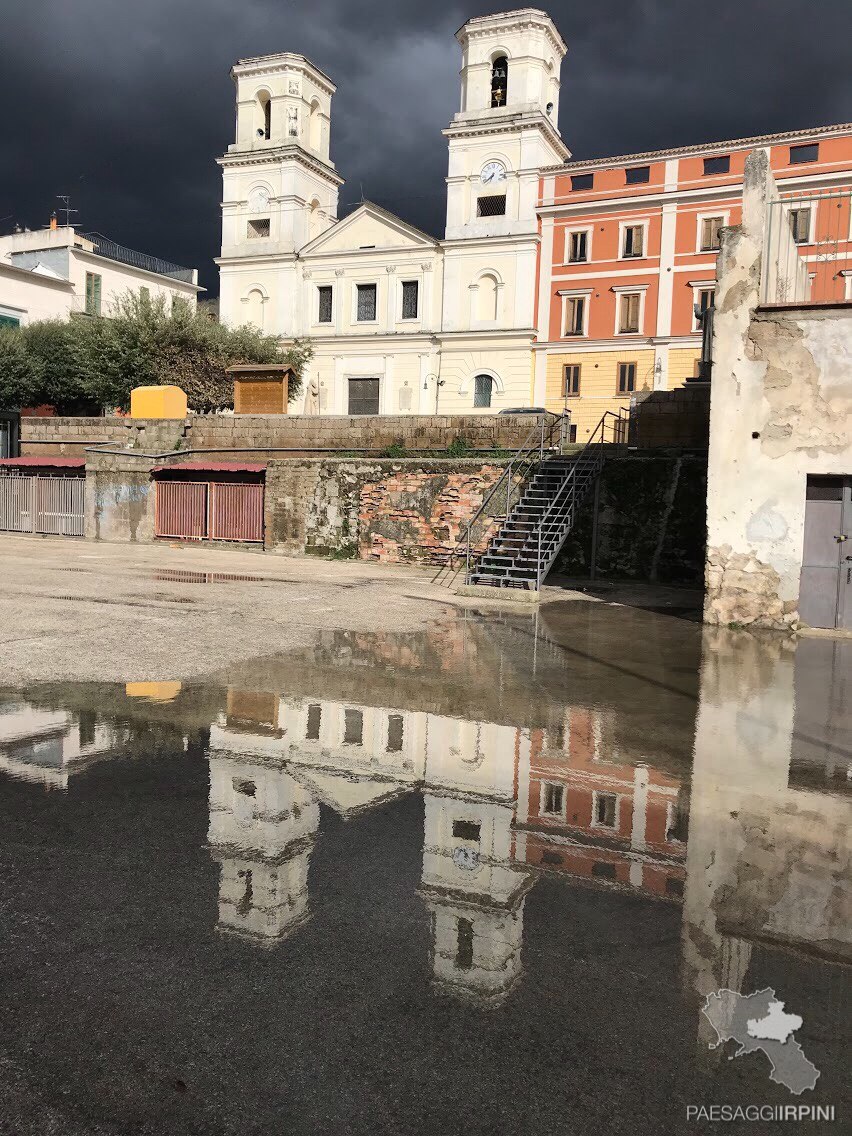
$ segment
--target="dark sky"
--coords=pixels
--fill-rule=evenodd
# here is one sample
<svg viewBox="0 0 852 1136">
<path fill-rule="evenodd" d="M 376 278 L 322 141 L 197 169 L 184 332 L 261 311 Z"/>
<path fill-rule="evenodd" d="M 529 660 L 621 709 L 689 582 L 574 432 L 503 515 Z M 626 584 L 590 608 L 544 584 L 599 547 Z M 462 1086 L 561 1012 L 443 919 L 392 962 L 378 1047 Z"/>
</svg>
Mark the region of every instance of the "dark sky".
<svg viewBox="0 0 852 1136">
<path fill-rule="evenodd" d="M 332 105 L 332 157 L 347 183 L 341 190 L 341 214 L 363 194 L 436 235 L 443 235 L 446 143 L 440 132 L 458 107 L 460 54 L 453 32 L 469 17 L 504 9 L 472 0 L 142 0 L 3 0 L 0 51 L 0 232 L 8 232 L 15 221 L 34 228 L 46 223 L 60 193 L 71 193 L 80 228 L 97 230 L 122 243 L 200 269 L 203 284 L 215 293 L 219 227 L 220 172 L 214 160 L 234 138 L 234 90 L 228 70 L 237 58 L 287 50 L 305 54 L 334 79 L 339 88 Z M 562 70 L 560 131 L 577 159 L 852 120 L 852 0 L 592 0 L 552 0 L 548 8 L 570 48 Z"/>
</svg>

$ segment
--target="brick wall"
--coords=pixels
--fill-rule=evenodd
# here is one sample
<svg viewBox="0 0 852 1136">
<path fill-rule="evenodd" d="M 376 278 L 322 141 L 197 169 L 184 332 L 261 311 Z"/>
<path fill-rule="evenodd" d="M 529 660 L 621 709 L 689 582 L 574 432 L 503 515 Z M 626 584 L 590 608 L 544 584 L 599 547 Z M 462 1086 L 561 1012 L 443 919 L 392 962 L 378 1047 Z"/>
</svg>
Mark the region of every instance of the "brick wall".
<svg viewBox="0 0 852 1136">
<path fill-rule="evenodd" d="M 177 421 L 138 420 L 120 417 L 21 419 L 21 455 L 82 455 L 87 445 L 112 444 L 150 454 L 186 450 L 241 451 L 240 456 L 248 460 L 273 457 L 276 449 L 304 455 L 326 451 L 374 451 L 378 454 L 394 445 L 417 451 L 443 451 L 458 438 L 475 449 L 517 449 L 538 420 L 531 415 L 377 416 L 304 416 L 200 415 Z"/>
<path fill-rule="evenodd" d="M 443 563 L 486 493 L 503 471 L 500 461 L 389 459 L 319 459 L 271 461 L 266 472 L 266 548 L 284 554 L 305 553 L 396 562 Z M 486 519 L 476 529 L 477 544 L 486 541 L 493 525 Z"/>
</svg>

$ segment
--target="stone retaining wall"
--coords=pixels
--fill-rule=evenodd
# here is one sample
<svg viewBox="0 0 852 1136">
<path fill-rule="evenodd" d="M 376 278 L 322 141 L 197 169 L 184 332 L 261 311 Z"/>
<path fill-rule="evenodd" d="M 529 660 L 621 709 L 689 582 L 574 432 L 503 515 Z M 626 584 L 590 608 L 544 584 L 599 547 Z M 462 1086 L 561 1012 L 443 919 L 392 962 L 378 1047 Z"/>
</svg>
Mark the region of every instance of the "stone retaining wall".
<svg viewBox="0 0 852 1136">
<path fill-rule="evenodd" d="M 500 461 L 389 459 L 276 460 L 268 464 L 266 482 L 266 549 L 285 554 L 304 553 L 397 562 L 444 563 L 463 529 L 504 469 Z M 488 523 L 477 527 L 478 545 L 486 542 L 493 527 Z"/>
<path fill-rule="evenodd" d="M 520 446 L 538 420 L 535 415 L 484 415 L 443 416 L 425 415 L 374 416 L 192 415 L 185 420 L 163 421 L 112 417 L 88 418 L 22 418 L 21 423 L 21 455 L 82 456 L 87 446 L 110 444 L 151 454 L 180 450 L 213 451 L 239 451 L 242 459 L 251 460 L 275 456 L 275 450 L 286 451 L 295 456 L 326 452 L 373 451 L 378 455 L 392 446 L 414 451 L 443 451 L 459 440 L 478 450 L 515 450 Z"/>
<path fill-rule="evenodd" d="M 638 392 L 632 396 L 630 438 L 631 444 L 643 449 L 663 447 L 707 448 L 709 439 L 710 403 L 710 383 L 693 383 L 668 391 Z"/>
</svg>

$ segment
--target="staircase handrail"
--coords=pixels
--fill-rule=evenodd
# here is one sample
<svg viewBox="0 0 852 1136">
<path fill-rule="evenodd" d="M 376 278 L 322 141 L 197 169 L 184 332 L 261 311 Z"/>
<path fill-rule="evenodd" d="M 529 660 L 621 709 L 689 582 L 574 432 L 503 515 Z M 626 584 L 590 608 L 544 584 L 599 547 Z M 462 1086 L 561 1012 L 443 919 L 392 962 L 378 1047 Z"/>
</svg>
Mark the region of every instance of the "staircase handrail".
<svg viewBox="0 0 852 1136">
<path fill-rule="evenodd" d="M 538 523 L 538 534 L 537 575 L 536 586 L 539 591 L 544 577 L 542 554 L 542 539 L 543 531 L 551 514 L 562 502 L 563 495 L 570 485 L 573 489 L 576 472 L 580 465 L 584 456 L 595 446 L 599 446 L 605 443 L 606 425 L 609 418 L 615 418 L 614 429 L 624 427 L 624 441 L 626 442 L 630 419 L 629 413 L 621 409 L 617 411 L 606 410 L 589 438 L 578 453 L 572 466 Z"/>
<path fill-rule="evenodd" d="M 484 497 L 476 512 L 456 539 L 455 547 L 450 550 L 446 562 L 435 576 L 436 581 L 446 568 L 452 565 L 461 554 L 461 546 L 465 545 L 467 576 L 470 572 L 470 538 L 474 525 L 485 512 L 493 498 L 499 493 L 505 484 L 507 505 L 506 510 L 508 516 L 513 474 L 521 467 L 531 464 L 537 452 L 539 463 L 546 449 L 550 448 L 555 430 L 558 424 L 561 432 L 566 415 L 545 411 L 531 429 L 511 458 L 506 468 Z M 552 420 L 548 425 L 548 419 Z"/>
</svg>

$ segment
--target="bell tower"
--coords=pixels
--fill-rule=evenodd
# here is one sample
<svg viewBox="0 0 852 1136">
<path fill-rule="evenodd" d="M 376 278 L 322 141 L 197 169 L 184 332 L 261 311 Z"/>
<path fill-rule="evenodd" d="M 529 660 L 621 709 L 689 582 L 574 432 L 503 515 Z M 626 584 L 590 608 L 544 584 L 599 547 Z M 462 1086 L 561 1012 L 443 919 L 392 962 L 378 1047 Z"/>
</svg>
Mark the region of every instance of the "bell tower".
<svg viewBox="0 0 852 1136">
<path fill-rule="evenodd" d="M 529 8 L 471 19 L 455 35 L 462 49 L 460 110 L 444 133 L 448 139 L 449 155 L 446 239 L 531 233 L 537 230 L 536 206 L 539 171 L 544 166 L 565 161 L 571 155 L 558 133 L 558 115 L 561 64 L 567 48 L 551 18 L 541 10 Z"/>
<path fill-rule="evenodd" d="M 331 80 L 302 55 L 284 53 L 241 60 L 230 72 L 236 86 L 236 139 L 219 163 L 224 172 L 222 258 L 292 254 L 336 221 L 339 189 L 342 182 L 329 156 L 331 99 L 336 89 Z"/>
</svg>

